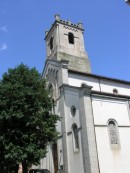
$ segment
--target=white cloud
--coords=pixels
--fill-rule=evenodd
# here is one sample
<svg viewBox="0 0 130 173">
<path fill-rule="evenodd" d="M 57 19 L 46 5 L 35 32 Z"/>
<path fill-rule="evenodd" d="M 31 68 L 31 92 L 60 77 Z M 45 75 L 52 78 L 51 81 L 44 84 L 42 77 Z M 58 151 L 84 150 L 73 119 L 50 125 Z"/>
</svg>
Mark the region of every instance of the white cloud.
<svg viewBox="0 0 130 173">
<path fill-rule="evenodd" d="M 7 44 L 5 43 L 0 43 L 0 51 L 6 50 L 7 48 Z"/>
<path fill-rule="evenodd" d="M 7 33 L 8 32 L 7 27 L 8 26 L 1 26 L 0 29 L 0 31 L 6 32 Z"/>
</svg>

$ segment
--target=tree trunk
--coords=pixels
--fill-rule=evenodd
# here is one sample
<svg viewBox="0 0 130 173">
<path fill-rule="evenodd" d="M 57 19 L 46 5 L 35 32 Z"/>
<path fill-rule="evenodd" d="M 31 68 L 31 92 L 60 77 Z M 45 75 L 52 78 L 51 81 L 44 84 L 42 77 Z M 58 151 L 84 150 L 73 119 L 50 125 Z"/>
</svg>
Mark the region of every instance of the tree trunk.
<svg viewBox="0 0 130 173">
<path fill-rule="evenodd" d="M 22 164 L 22 173 L 28 173 L 28 167 L 26 161 L 23 161 Z"/>
</svg>

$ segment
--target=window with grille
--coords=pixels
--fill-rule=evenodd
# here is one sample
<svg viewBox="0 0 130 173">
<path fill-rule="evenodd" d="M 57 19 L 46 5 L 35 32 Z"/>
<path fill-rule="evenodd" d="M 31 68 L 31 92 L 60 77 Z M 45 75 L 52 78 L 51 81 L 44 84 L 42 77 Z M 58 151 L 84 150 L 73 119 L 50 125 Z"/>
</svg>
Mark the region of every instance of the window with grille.
<svg viewBox="0 0 130 173">
<path fill-rule="evenodd" d="M 114 147 L 118 148 L 117 147 L 119 148 L 119 137 L 118 128 L 117 124 L 115 120 L 109 120 L 108 123 L 108 128 L 109 134 L 110 144 L 112 148 Z"/>
</svg>

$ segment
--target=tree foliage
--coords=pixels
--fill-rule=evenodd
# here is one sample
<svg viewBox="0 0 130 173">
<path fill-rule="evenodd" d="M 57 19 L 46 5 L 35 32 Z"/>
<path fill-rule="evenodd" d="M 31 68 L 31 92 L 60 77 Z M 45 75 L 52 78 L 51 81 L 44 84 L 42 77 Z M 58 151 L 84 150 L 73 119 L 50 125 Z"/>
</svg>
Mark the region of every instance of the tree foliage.
<svg viewBox="0 0 130 173">
<path fill-rule="evenodd" d="M 27 65 L 22 64 L 13 69 L 9 69 L 7 73 L 4 74 L 2 79 L 0 82 L 0 169 L 4 172 L 11 172 L 12 167 L 16 167 L 21 162 L 25 170 L 22 172 L 27 172 L 27 166 L 34 164 L 38 164 L 40 159 L 41 158 L 45 157 L 46 151 L 46 147 L 47 143 L 55 138 L 57 134 L 55 129 L 55 125 L 58 119 L 58 116 L 52 113 L 52 103 L 50 98 L 46 89 L 46 82 L 43 78 L 42 80 L 40 75 L 35 68 L 30 69 Z"/>
</svg>

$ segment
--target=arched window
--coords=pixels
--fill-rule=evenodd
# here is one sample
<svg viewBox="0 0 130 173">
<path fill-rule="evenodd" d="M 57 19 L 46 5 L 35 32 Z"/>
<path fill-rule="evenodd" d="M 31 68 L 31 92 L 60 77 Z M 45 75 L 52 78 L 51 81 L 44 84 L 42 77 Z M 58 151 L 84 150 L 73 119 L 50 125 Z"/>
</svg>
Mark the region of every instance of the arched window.
<svg viewBox="0 0 130 173">
<path fill-rule="evenodd" d="M 55 102 L 53 97 L 52 102 L 52 108 L 54 115 L 55 113 Z"/>
<path fill-rule="evenodd" d="M 74 44 L 74 37 L 73 33 L 69 33 L 68 36 L 68 40 L 70 44 Z"/>
<path fill-rule="evenodd" d="M 52 51 L 53 47 L 53 37 L 51 37 L 50 42 L 50 48 Z"/>
<path fill-rule="evenodd" d="M 58 79 L 58 71 L 57 69 L 55 78 Z"/>
<path fill-rule="evenodd" d="M 108 123 L 108 127 L 110 142 L 111 146 L 118 146 L 119 148 L 119 140 L 118 129 L 117 124 L 115 120 L 109 120 Z"/>
<path fill-rule="evenodd" d="M 53 96 L 53 88 L 52 84 L 49 84 L 48 87 L 48 89 L 50 96 Z"/>
<path fill-rule="evenodd" d="M 73 141 L 74 151 L 78 151 L 79 149 L 79 142 L 78 133 L 78 129 L 76 124 L 73 124 L 72 129 L 73 137 Z"/>
</svg>

